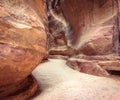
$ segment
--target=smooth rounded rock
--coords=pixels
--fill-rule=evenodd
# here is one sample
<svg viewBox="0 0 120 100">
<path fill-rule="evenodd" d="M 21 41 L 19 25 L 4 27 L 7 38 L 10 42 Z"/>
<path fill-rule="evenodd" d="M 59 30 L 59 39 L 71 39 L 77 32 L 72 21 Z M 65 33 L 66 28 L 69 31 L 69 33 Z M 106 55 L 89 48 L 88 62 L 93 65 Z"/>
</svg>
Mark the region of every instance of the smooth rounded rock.
<svg viewBox="0 0 120 100">
<path fill-rule="evenodd" d="M 46 54 L 46 25 L 45 27 L 46 19 L 45 1 L 43 0 L 38 1 L 40 2 L 35 1 L 17 0 L 1 0 L 0 3 L 0 87 L 3 86 L 10 85 L 8 84 L 13 84 L 19 81 L 24 80 L 27 76 L 31 74 L 31 73 L 42 60 L 43 58 Z M 38 11 L 39 4 L 40 5 L 41 5 Z M 42 5 L 42 9 L 41 7 Z"/>
</svg>

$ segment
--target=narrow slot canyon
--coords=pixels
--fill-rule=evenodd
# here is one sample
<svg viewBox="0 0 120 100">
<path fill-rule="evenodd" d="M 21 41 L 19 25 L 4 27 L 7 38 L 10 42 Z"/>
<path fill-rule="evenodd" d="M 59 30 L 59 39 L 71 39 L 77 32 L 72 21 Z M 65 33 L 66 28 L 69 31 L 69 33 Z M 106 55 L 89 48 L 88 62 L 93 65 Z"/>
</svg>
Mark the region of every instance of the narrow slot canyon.
<svg viewBox="0 0 120 100">
<path fill-rule="evenodd" d="M 0 0 L 0 100 L 120 100 L 120 0 Z"/>
</svg>

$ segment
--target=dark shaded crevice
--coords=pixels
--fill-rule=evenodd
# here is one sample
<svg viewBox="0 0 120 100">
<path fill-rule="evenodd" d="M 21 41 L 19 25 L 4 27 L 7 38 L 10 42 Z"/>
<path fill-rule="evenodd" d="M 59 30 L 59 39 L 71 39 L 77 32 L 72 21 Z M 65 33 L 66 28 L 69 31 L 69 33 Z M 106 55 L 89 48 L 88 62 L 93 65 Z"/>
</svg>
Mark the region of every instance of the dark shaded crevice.
<svg viewBox="0 0 120 100">
<path fill-rule="evenodd" d="M 113 37 L 113 46 L 115 49 L 116 54 L 119 55 L 120 55 L 120 17 L 119 4 L 119 0 L 112 0 L 112 11 L 114 11 L 115 6 L 117 8 L 117 12 L 116 21 L 115 19 L 116 23 L 114 27 L 113 25 L 113 34 L 114 32 Z"/>
<path fill-rule="evenodd" d="M 73 37 L 73 35 L 72 37 L 73 32 L 70 26 L 68 21 L 66 19 L 62 10 L 61 5 L 62 0 L 47 0 L 47 7 L 48 19 L 49 31 L 48 42 L 50 39 L 50 44 L 51 42 L 53 47 L 57 45 L 56 44 L 54 40 L 58 38 L 60 38 L 58 37 L 62 34 L 64 38 L 63 37 L 63 42 L 64 40 L 67 45 L 70 39 L 71 41 Z M 51 48 L 51 43 L 50 46 Z M 53 30 L 54 28 L 54 32 Z"/>
<path fill-rule="evenodd" d="M 116 71 L 112 70 L 107 72 L 110 73 L 112 75 L 120 75 L 120 71 Z"/>
</svg>

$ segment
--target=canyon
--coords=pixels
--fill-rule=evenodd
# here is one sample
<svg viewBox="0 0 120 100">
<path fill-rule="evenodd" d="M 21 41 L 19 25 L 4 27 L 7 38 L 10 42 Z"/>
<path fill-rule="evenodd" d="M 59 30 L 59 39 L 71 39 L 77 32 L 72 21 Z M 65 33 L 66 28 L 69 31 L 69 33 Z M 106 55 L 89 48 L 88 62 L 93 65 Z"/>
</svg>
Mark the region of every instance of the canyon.
<svg viewBox="0 0 120 100">
<path fill-rule="evenodd" d="M 13 0 L 1 0 L 0 3 L 0 69 L 0 100 L 25 100 L 29 99 L 36 100 L 120 100 L 120 43 L 119 10 L 120 0 Z"/>
</svg>

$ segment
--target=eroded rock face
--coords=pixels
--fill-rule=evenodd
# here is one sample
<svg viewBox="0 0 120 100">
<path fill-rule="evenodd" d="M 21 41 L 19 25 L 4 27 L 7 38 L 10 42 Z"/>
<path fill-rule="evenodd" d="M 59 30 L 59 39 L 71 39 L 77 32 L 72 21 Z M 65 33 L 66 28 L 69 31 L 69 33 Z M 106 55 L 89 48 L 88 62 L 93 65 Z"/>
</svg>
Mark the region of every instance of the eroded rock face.
<svg viewBox="0 0 120 100">
<path fill-rule="evenodd" d="M 48 1 L 51 6 L 49 7 L 48 5 L 49 11 L 50 9 L 49 14 L 50 20 L 49 18 L 50 27 L 49 25 L 50 31 L 53 35 L 55 46 L 50 49 L 49 52 L 52 55 L 57 55 L 52 58 L 60 58 L 59 55 L 72 56 L 78 54 L 82 54 L 89 55 L 84 58 L 83 56 L 76 58 L 75 56 L 74 61 L 71 57 L 68 61 L 68 64 L 73 68 L 85 73 L 97 75 L 104 75 L 105 77 L 109 73 L 105 70 L 107 70 L 111 69 L 119 71 L 119 60 L 115 59 L 113 60 L 111 59 L 115 56 L 110 57 L 109 55 L 109 54 L 113 54 L 116 48 L 114 43 L 117 39 L 115 37 L 117 34 L 116 29 L 117 5 L 116 1 L 108 0 L 83 0 L 85 1 L 79 0 L 61 0 L 61 2 L 57 1 Z M 66 35 L 67 42 L 69 40 L 71 44 L 71 48 L 69 48 L 68 44 L 66 45 L 67 44 L 60 45 L 62 44 L 64 39 L 62 38 L 58 38 L 61 31 L 65 31 L 65 34 L 69 34 L 70 38 L 67 37 L 69 35 Z M 64 30 L 68 28 L 68 24 L 70 25 L 73 32 L 68 31 Z M 60 37 L 65 37 L 64 34 Z M 100 55 L 105 55 L 103 56 L 98 56 Z M 108 56 L 110 59 L 108 61 Z M 91 61 L 92 57 L 94 59 Z M 55 37 L 55 33 L 56 35 L 56 40 Z M 99 62 L 100 64 L 97 63 Z"/>
<path fill-rule="evenodd" d="M 69 56 L 73 56 L 75 54 L 75 50 L 70 47 L 66 46 L 57 46 L 59 47 L 54 47 L 49 50 L 49 54 L 54 55 L 58 55 Z"/>
<path fill-rule="evenodd" d="M 46 28 L 45 24 L 46 22 L 45 1 L 43 0 L 38 1 L 36 0 L 27 1 L 25 0 L 1 0 L 0 3 L 0 86 L 2 86 L 14 83 L 24 79 L 25 78 L 29 75 L 32 71 L 41 61 L 46 54 Z"/>
<path fill-rule="evenodd" d="M 93 37 L 80 48 L 80 52 L 81 52 L 87 55 L 95 55 L 99 54 L 97 55 L 111 54 L 113 51 L 114 53 L 113 42 L 113 28 L 112 27 L 108 28 L 110 27 L 105 28 L 104 25 L 102 28 L 104 29 L 97 30 L 99 31 L 95 33 L 94 37 Z"/>
<path fill-rule="evenodd" d="M 49 42 L 50 48 L 56 46 L 62 46 L 67 45 L 66 30 L 67 24 L 63 15 L 60 5 L 60 1 L 51 0 L 47 0 L 47 9 L 48 7 L 47 11 L 48 15 L 48 19 L 49 23 L 48 21 L 49 32 L 49 36 L 48 39 L 49 37 Z"/>
<path fill-rule="evenodd" d="M 118 34 L 114 31 L 116 17 L 117 15 L 117 8 L 116 1 L 110 0 L 83 0 L 85 1 L 79 0 L 64 0 L 61 5 L 63 12 L 65 16 L 66 20 L 68 20 L 74 32 L 74 33 L 72 36 L 72 42 L 71 46 L 78 50 L 81 54 L 81 52 L 88 55 L 107 54 L 113 53 L 114 49 L 113 44 L 113 33 L 116 34 Z"/>
<path fill-rule="evenodd" d="M 67 64 L 68 65 L 72 68 L 81 72 L 88 73 L 86 74 L 91 74 L 101 76 L 107 76 L 110 74 L 106 71 L 120 71 L 120 60 L 119 62 L 120 57 L 119 56 L 111 55 L 97 56 L 99 55 L 95 56 L 91 56 L 81 55 L 77 55 L 79 56 L 75 56 L 68 59 Z"/>
<path fill-rule="evenodd" d="M 69 31 L 70 33 L 69 29 L 70 31 L 69 27 L 70 29 L 68 22 L 66 21 L 62 12 L 61 5 L 61 0 L 58 1 L 54 0 L 47 0 L 47 6 L 48 10 L 47 8 L 48 18 L 48 26 L 49 30 L 48 37 L 49 44 L 48 42 L 49 46 L 49 54 L 54 55 L 61 55 L 70 56 L 75 54 L 75 50 L 68 45 L 69 43 Z"/>
<path fill-rule="evenodd" d="M 19 82 L 9 85 L 4 86 L 0 88 L 1 93 L 0 94 L 0 99 L 3 100 L 17 100 L 15 99 L 20 100 L 26 100 L 30 97 L 33 96 L 38 88 L 38 84 L 35 78 L 31 75 L 29 76 L 23 80 Z"/>
</svg>

